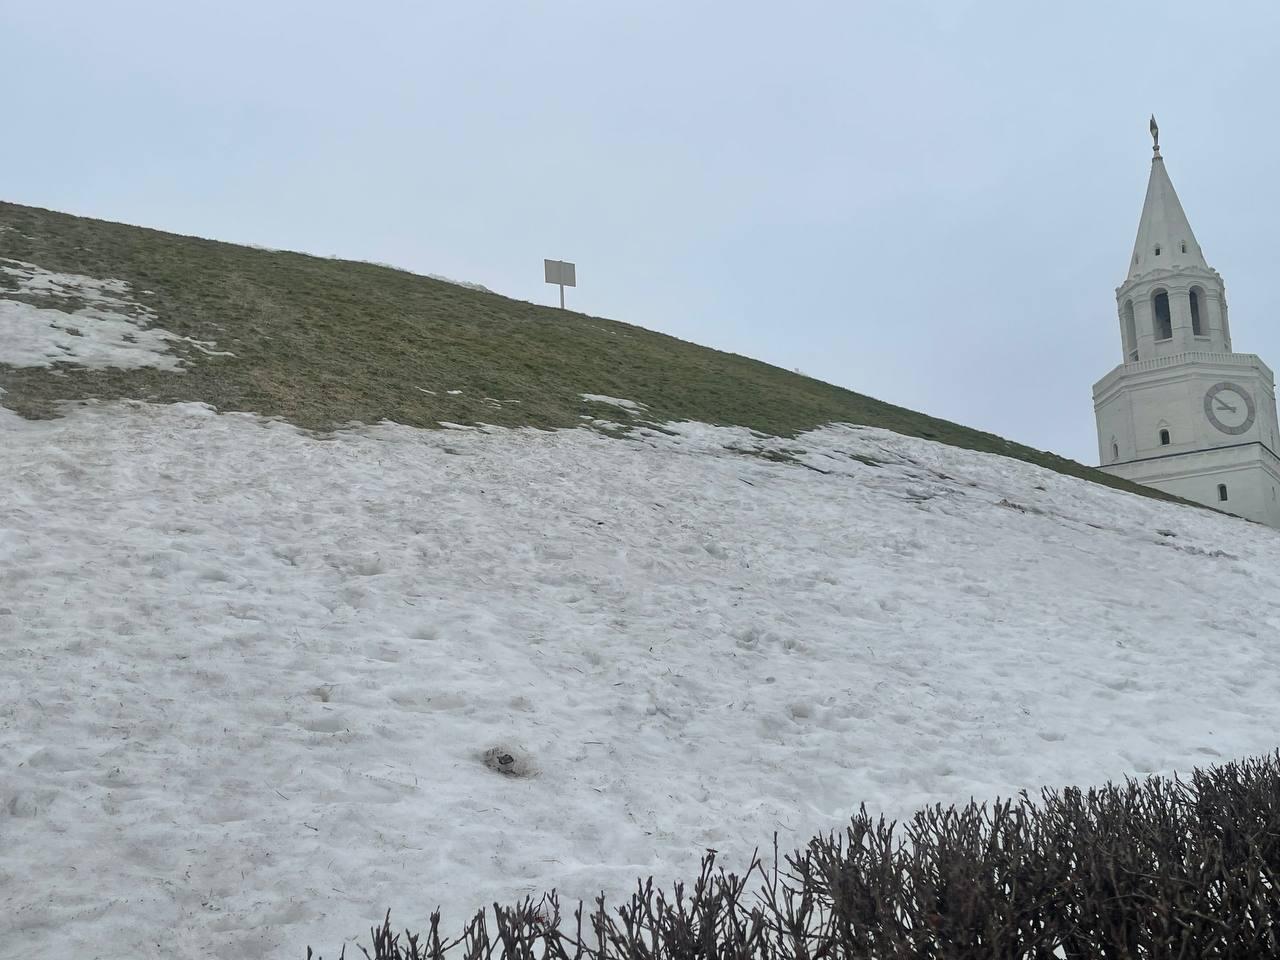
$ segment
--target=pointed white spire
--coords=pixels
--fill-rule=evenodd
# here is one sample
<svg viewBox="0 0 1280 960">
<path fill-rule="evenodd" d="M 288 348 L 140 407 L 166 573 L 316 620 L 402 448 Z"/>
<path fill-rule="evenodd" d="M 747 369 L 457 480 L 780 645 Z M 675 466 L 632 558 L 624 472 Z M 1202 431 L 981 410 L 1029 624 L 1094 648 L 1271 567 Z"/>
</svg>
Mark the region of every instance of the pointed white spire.
<svg viewBox="0 0 1280 960">
<path fill-rule="evenodd" d="M 1153 115 L 1149 124 L 1154 144 L 1151 172 L 1133 253 L 1129 264 L 1128 280 L 1154 269 L 1174 269 L 1186 267 L 1209 269 L 1165 168 L 1159 145 L 1159 130 Z"/>
</svg>

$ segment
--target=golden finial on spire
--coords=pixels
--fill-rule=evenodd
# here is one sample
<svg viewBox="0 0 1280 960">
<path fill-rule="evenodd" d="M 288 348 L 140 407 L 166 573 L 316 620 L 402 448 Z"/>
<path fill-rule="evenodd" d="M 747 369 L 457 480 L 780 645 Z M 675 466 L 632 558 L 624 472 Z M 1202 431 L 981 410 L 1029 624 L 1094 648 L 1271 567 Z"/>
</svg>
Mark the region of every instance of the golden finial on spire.
<svg viewBox="0 0 1280 960">
<path fill-rule="evenodd" d="M 1153 139 L 1153 152 L 1155 157 L 1160 157 L 1159 136 L 1159 128 L 1153 113 L 1150 119 L 1150 132 Z"/>
</svg>

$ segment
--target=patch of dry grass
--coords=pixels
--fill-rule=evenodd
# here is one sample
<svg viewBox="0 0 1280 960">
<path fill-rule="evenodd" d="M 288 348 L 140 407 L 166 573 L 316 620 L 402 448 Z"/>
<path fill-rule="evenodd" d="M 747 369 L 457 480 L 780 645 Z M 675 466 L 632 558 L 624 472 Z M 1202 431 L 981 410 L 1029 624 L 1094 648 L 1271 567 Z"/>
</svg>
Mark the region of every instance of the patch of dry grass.
<svg viewBox="0 0 1280 960">
<path fill-rule="evenodd" d="M 280 416 L 305 428 L 326 430 L 345 423 L 387 420 L 429 428 L 442 421 L 550 428 L 578 425 L 581 415 L 599 411 L 578 395 L 601 394 L 641 401 L 652 421 L 687 420 L 743 426 L 772 435 L 790 436 L 828 422 L 863 423 L 966 448 L 1017 457 L 1064 473 L 1151 496 L 1164 496 L 1055 455 L 890 404 L 738 355 L 724 353 L 623 323 L 523 302 L 378 265 L 238 246 L 0 202 L 0 244 L 0 256 L 36 263 L 45 269 L 126 280 L 167 330 L 201 340 L 212 340 L 235 357 L 210 356 L 191 350 L 183 374 L 153 370 L 17 369 L 0 366 L 1 403 L 28 417 L 51 416 L 58 401 L 93 397 L 206 402 L 218 408 Z"/>
</svg>

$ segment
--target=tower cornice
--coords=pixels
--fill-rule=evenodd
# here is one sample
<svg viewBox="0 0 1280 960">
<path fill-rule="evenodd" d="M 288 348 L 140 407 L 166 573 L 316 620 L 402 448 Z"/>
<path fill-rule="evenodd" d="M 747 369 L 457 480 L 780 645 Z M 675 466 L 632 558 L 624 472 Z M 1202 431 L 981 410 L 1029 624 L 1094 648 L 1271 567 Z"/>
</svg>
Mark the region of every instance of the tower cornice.
<svg viewBox="0 0 1280 960">
<path fill-rule="evenodd" d="M 1188 266 L 1177 268 L 1156 268 L 1137 275 L 1131 276 L 1115 289 L 1118 298 L 1122 298 L 1133 291 L 1147 284 L 1177 286 L 1184 285 L 1179 282 L 1185 278 L 1187 285 L 1203 280 L 1213 281 L 1221 288 L 1223 279 L 1216 269 L 1206 266 Z"/>
</svg>

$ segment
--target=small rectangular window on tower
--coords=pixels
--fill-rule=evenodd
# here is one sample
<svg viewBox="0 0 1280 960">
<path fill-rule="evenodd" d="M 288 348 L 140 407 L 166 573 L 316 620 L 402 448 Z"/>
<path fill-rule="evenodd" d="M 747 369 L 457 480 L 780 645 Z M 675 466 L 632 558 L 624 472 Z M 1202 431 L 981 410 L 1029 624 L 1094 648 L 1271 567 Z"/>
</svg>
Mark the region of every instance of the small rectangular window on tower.
<svg viewBox="0 0 1280 960">
<path fill-rule="evenodd" d="M 1228 499 L 1227 488 L 1225 484 L 1219 484 L 1217 488 L 1218 494 L 1218 500 L 1225 503 Z"/>
</svg>

